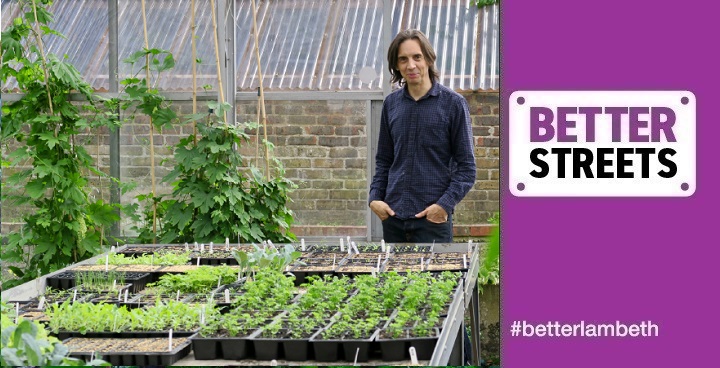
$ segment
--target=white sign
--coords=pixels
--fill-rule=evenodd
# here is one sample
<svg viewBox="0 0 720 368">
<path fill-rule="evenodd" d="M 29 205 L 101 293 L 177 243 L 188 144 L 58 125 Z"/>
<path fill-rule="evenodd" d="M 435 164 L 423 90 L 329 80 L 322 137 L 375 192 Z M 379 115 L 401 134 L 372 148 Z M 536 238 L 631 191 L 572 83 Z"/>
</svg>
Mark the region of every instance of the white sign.
<svg viewBox="0 0 720 368">
<path fill-rule="evenodd" d="M 688 91 L 516 91 L 511 95 L 509 103 L 509 188 L 513 195 L 523 197 L 687 197 L 692 195 L 696 188 L 696 102 L 694 94 Z"/>
</svg>

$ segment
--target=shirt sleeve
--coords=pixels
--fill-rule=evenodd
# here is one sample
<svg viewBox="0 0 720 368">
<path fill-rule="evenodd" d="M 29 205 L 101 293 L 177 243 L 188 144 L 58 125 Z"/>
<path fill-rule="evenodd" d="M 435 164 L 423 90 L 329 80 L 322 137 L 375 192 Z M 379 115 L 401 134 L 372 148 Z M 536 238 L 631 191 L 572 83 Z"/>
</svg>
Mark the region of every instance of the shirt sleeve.
<svg viewBox="0 0 720 368">
<path fill-rule="evenodd" d="M 456 164 L 456 168 L 451 179 L 450 185 L 446 191 L 437 202 L 448 214 L 453 213 L 455 207 L 465 196 L 470 190 L 474 184 L 476 177 L 476 168 L 471 120 L 467 103 L 463 97 L 459 96 L 454 100 L 452 109 L 451 124 L 451 141 L 452 157 Z"/>
<path fill-rule="evenodd" d="M 385 100 L 381 114 L 379 137 L 376 156 L 376 171 L 372 181 L 368 200 L 368 204 L 375 200 L 380 200 L 384 202 L 388 183 L 388 177 L 390 168 L 394 160 L 394 147 L 389 127 L 387 108 L 388 102 Z"/>
</svg>

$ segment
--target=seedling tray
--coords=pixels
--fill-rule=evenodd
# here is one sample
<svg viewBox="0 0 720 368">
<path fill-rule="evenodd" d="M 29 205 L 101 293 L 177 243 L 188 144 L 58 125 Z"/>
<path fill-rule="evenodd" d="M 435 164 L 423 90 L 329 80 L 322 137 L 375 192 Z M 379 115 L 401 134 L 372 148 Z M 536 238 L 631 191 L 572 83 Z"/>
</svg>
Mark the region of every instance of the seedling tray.
<svg viewBox="0 0 720 368">
<path fill-rule="evenodd" d="M 70 356 L 90 361 L 94 357 L 99 357 L 109 362 L 114 366 L 149 366 L 170 366 L 189 354 L 191 347 L 191 339 L 187 337 L 173 337 L 173 349 L 168 352 L 168 338 L 97 338 L 73 337 L 62 341 L 70 349 Z"/>
</svg>

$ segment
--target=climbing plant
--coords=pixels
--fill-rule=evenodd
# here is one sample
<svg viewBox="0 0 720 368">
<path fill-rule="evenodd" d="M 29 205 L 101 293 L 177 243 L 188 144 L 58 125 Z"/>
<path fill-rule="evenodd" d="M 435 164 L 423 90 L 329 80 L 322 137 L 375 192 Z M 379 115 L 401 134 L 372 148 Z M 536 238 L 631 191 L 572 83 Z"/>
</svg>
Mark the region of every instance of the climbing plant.
<svg viewBox="0 0 720 368">
<path fill-rule="evenodd" d="M 498 4 L 499 2 L 499 0 L 474 0 L 475 4 L 478 8 L 480 8 L 484 6 Z"/>
<path fill-rule="evenodd" d="M 288 194 L 296 186 L 285 177 L 280 164 L 276 162 L 278 174 L 274 179 L 267 180 L 256 167 L 247 167 L 237 147 L 242 146 L 249 138 L 245 131 L 247 127 L 254 128 L 256 124 L 229 125 L 221 121 L 230 104 L 210 103 L 213 114 L 197 124 L 199 137 L 189 136 L 181 140 L 175 147 L 176 166 L 162 181 L 173 184 L 172 199 L 163 200 L 159 206 L 163 210 L 160 241 L 166 243 L 223 241 L 228 238 L 246 242 L 269 240 L 276 242 L 286 242 L 296 239 L 289 229 L 293 220 L 292 213 L 286 206 L 289 200 Z"/>
<path fill-rule="evenodd" d="M 88 175 L 106 176 L 95 167 L 93 159 L 79 141 L 78 134 L 103 128 L 117 128 L 119 122 L 87 84 L 73 65 L 53 54 L 45 54 L 42 38 L 60 35 L 49 27 L 54 17 L 47 9 L 50 0 L 20 0 L 19 5 L 25 11 L 2 34 L 2 64 L 0 76 L 3 83 L 13 77 L 22 96 L 19 100 L 2 105 L 2 140 L 4 144 L 15 143 L 18 147 L 8 157 L 14 173 L 7 178 L 7 185 L 17 194 L 9 195 L 3 189 L 3 205 L 30 205 L 34 210 L 23 217 L 24 224 L 20 230 L 7 235 L 8 244 L 2 247 L 2 261 L 23 264 L 24 270 L 17 267 L 9 267 L 18 278 L 6 281 L 2 287 L 8 287 L 24 282 L 100 253 L 107 227 L 119 219 L 113 206 L 91 196 Z M 82 103 L 72 103 L 70 93 L 77 93 L 85 99 Z"/>
</svg>

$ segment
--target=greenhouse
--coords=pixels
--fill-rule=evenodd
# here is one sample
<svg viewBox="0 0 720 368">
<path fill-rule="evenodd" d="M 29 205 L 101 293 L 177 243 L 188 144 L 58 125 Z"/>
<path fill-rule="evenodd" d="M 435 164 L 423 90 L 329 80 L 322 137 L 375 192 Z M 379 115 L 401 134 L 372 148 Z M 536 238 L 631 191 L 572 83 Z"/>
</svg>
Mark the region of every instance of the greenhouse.
<svg viewBox="0 0 720 368">
<path fill-rule="evenodd" d="M 49 338 L 65 345 L 43 362 L 23 361 L 23 365 L 57 365 L 65 359 L 102 360 L 118 365 L 296 365 L 358 364 L 367 365 L 451 365 L 498 365 L 499 311 L 497 249 L 497 221 L 499 209 L 499 5 L 492 1 L 456 0 L 332 1 L 262 0 L 2 0 L 2 228 L 3 336 L 6 321 L 31 324 L 37 340 Z M 435 51 L 438 83 L 462 95 L 468 107 L 475 171 L 474 183 L 452 212 L 451 242 L 386 243 L 380 218 L 368 207 L 385 98 L 401 86 L 392 83 L 386 54 L 395 35 L 408 28 L 423 31 Z M 134 326 L 147 318 L 143 313 L 185 315 L 185 325 Z M 350 320 L 359 321 L 356 339 L 330 333 Z M 113 343 L 130 346 L 135 338 L 141 346 L 163 345 L 148 352 L 100 345 Z M 62 324 L 82 315 L 105 316 L 92 325 Z M 332 288 L 342 292 L 334 299 L 311 300 L 309 294 Z M 421 329 L 431 345 L 415 345 L 410 327 Z M 257 345 L 278 338 L 268 355 Z M 306 346 L 285 347 L 286 341 L 303 340 Z M 222 350 L 223 338 L 237 344 Z M 412 295 L 419 296 L 425 304 L 413 303 Z M 181 289 L 197 281 L 198 289 Z M 373 306 L 365 298 L 385 301 Z M 426 286 L 417 292 L 410 284 Z M 68 347 L 68 358 L 58 353 Z"/>
</svg>

